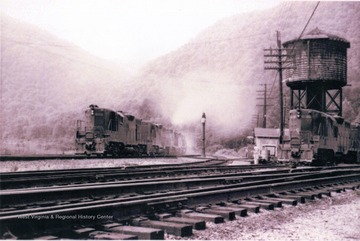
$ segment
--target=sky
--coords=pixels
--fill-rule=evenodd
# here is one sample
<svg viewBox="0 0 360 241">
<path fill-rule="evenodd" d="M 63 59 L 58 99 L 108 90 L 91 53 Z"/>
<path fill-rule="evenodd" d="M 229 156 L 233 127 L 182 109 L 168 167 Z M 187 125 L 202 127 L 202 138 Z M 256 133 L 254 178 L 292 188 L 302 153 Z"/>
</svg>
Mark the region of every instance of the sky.
<svg viewBox="0 0 360 241">
<path fill-rule="evenodd" d="M 188 42 L 199 33 L 219 20 L 236 14 L 269 8 L 278 4 L 281 0 L 154 0 L 0 0 L 1 12 L 7 15 L 37 26 L 77 45 L 96 56 L 123 64 L 141 66 L 150 60 L 175 50 Z"/>
</svg>

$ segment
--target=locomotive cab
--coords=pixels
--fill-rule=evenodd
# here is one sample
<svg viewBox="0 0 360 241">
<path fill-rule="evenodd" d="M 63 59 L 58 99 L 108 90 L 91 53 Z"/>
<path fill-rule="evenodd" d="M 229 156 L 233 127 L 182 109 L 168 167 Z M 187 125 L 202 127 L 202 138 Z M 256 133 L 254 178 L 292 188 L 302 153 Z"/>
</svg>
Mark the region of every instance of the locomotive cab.
<svg viewBox="0 0 360 241">
<path fill-rule="evenodd" d="M 335 117 L 319 111 L 310 109 L 299 109 L 295 110 L 291 110 L 290 113 L 289 127 L 290 131 L 290 157 L 296 162 L 303 162 L 318 165 L 332 165 L 341 160 L 341 158 L 348 155 L 350 135 L 350 124 L 344 121 L 343 117 Z"/>
<path fill-rule="evenodd" d="M 104 131 L 104 115 L 103 110 L 96 105 L 90 105 L 89 108 L 85 112 L 85 117 L 84 126 L 78 126 L 78 133 L 83 133 L 83 141 L 78 141 L 78 145 L 80 145 L 80 150 L 82 149 L 83 153 L 90 155 L 91 154 L 98 154 L 103 153 L 104 149 L 103 137 L 107 135 Z"/>
<path fill-rule="evenodd" d="M 311 163 L 313 156 L 313 150 L 314 140 L 311 135 L 312 129 L 312 113 L 305 110 L 299 109 L 291 110 L 290 113 L 289 127 L 290 131 L 290 148 L 291 152 L 290 155 L 294 162 L 298 162 L 301 160 L 301 162 Z"/>
</svg>

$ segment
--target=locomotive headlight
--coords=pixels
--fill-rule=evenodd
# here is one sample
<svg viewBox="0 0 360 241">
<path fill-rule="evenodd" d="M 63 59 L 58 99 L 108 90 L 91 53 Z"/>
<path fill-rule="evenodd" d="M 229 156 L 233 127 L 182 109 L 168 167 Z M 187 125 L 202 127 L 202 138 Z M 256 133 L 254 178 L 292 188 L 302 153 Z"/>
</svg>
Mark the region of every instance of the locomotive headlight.
<svg viewBox="0 0 360 241">
<path fill-rule="evenodd" d="M 301 117 L 301 110 L 299 109 L 297 109 L 296 116 L 299 120 Z"/>
<path fill-rule="evenodd" d="M 94 110 L 92 108 L 91 113 L 92 117 L 94 114 Z"/>
</svg>

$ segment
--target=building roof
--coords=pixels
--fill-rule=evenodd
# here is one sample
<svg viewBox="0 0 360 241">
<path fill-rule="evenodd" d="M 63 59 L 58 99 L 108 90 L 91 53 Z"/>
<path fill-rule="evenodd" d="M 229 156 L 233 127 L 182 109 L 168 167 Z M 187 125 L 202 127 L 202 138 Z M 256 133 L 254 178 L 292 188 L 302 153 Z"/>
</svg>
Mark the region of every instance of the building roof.
<svg viewBox="0 0 360 241">
<path fill-rule="evenodd" d="M 279 138 L 280 136 L 280 130 L 278 127 L 277 129 L 273 128 L 255 128 L 255 138 L 260 138 L 258 137 L 265 138 Z M 289 129 L 284 129 L 284 136 L 289 135 Z"/>
<path fill-rule="evenodd" d="M 316 27 L 316 28 L 310 31 L 304 35 L 299 39 L 298 38 L 296 39 L 290 40 L 285 42 L 284 45 L 301 40 L 320 39 L 327 39 L 342 42 L 346 44 L 348 48 L 349 46 L 350 48 L 350 42 L 345 39 L 336 35 L 328 33 Z"/>
<path fill-rule="evenodd" d="M 279 129 L 267 128 L 255 128 L 255 137 L 268 137 L 279 138 L 280 136 L 280 131 Z"/>
</svg>

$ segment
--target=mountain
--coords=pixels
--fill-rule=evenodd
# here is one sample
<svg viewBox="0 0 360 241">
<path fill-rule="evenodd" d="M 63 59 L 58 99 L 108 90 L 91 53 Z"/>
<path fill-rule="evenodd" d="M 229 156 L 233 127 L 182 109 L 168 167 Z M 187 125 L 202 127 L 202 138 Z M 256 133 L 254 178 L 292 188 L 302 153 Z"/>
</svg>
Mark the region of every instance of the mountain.
<svg viewBox="0 0 360 241">
<path fill-rule="evenodd" d="M 277 127 L 279 111 L 278 98 L 278 81 L 276 71 L 264 70 L 264 49 L 269 47 L 276 48 L 276 31 L 280 31 L 282 42 L 298 38 L 314 10 L 317 2 L 283 2 L 274 8 L 262 11 L 236 15 L 222 20 L 200 33 L 193 40 L 176 50 L 151 62 L 142 70 L 139 79 L 145 80 L 146 89 L 152 90 L 153 97 L 167 116 L 175 123 L 192 123 L 199 126 L 201 113 L 205 112 L 208 118 L 209 128 L 213 128 L 217 137 L 233 135 L 238 135 L 243 130 L 253 126 L 253 117 L 257 112 L 262 113 L 261 107 L 255 107 L 262 104 L 256 97 L 262 97 L 257 91 L 264 90 L 262 84 L 268 84 L 269 101 L 272 105 L 268 111 L 268 127 Z M 358 93 L 360 85 L 360 30 L 360 2 L 320 2 L 304 32 L 305 34 L 317 27 L 327 32 L 343 37 L 351 43 L 351 47 L 348 51 L 348 83 L 354 87 L 344 87 L 344 116 L 349 119 L 360 121 L 359 111 L 360 106 Z M 289 90 L 284 84 L 284 94 L 288 95 Z"/>
<path fill-rule="evenodd" d="M 1 105 L 0 134 L 2 142 L 2 153 L 6 147 L 11 150 L 15 148 L 21 151 L 27 151 L 27 144 L 31 144 L 31 149 L 36 149 L 35 140 L 40 140 L 39 149 L 43 149 L 45 143 L 51 143 L 47 148 L 70 148 L 73 142 L 76 119 L 80 119 L 85 108 L 91 103 L 109 107 L 122 103 L 121 97 L 128 87 L 129 83 L 129 77 L 122 67 L 91 55 L 74 45 L 64 40 L 58 38 L 43 30 L 3 15 L 1 25 Z"/>
</svg>

